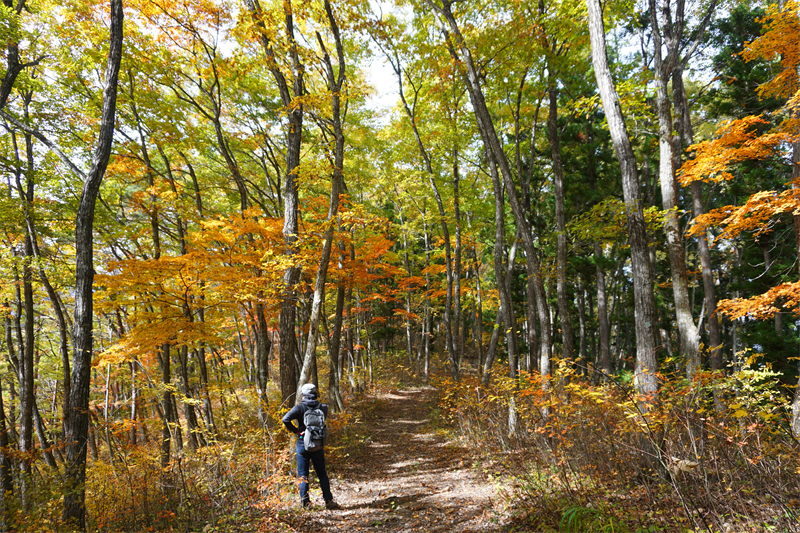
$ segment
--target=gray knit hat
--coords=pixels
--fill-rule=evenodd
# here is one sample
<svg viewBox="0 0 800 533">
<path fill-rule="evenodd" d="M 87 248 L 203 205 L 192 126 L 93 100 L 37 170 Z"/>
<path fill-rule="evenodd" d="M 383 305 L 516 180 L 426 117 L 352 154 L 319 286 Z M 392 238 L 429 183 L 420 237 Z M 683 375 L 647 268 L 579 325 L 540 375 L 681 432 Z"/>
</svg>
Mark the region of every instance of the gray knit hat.
<svg viewBox="0 0 800 533">
<path fill-rule="evenodd" d="M 316 398 L 318 394 L 317 387 L 312 383 L 305 383 L 301 388 L 301 396 L 311 398 Z"/>
</svg>

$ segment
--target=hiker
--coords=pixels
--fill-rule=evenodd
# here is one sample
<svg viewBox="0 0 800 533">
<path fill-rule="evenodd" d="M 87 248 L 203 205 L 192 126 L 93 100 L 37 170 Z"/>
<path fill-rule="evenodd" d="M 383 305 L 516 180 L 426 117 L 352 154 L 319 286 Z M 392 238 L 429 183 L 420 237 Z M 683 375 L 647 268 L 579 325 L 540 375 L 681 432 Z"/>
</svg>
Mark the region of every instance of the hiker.
<svg viewBox="0 0 800 533">
<path fill-rule="evenodd" d="M 301 387 L 301 402 L 296 405 L 284 416 L 282 420 L 288 431 L 298 435 L 296 443 L 296 452 L 298 480 L 302 508 L 311 508 L 311 502 L 309 492 L 309 463 L 312 463 L 320 484 L 326 508 L 332 510 L 341 508 L 333 499 L 331 492 L 329 479 L 326 471 L 324 451 L 325 421 L 328 411 L 328 407 L 317 399 L 317 387 L 310 382 Z M 292 423 L 295 419 L 298 423 L 297 427 Z"/>
</svg>

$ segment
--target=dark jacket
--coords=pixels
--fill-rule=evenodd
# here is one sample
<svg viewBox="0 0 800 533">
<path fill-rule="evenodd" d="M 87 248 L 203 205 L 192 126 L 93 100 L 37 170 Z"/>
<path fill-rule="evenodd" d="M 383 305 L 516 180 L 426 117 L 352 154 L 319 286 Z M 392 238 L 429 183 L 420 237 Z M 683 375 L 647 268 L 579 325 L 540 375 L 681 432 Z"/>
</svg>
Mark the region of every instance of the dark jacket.
<svg viewBox="0 0 800 533">
<path fill-rule="evenodd" d="M 300 403 L 294 406 L 289 412 L 285 414 L 282 420 L 284 424 L 289 431 L 298 435 L 305 431 L 304 416 L 305 412 L 310 408 L 320 408 L 327 419 L 328 413 L 328 409 L 327 405 L 322 403 L 315 399 L 309 398 L 303 398 Z M 295 419 L 298 423 L 297 428 L 293 423 Z"/>
</svg>

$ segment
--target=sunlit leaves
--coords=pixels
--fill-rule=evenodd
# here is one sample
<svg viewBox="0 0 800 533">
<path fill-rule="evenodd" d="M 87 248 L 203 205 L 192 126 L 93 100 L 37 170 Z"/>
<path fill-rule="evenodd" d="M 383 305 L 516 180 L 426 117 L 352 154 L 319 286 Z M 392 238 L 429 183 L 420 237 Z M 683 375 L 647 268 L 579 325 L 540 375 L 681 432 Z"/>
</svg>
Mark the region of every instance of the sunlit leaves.
<svg viewBox="0 0 800 533">
<path fill-rule="evenodd" d="M 766 16 L 759 20 L 764 26 L 764 32 L 762 36 L 747 44 L 741 55 L 748 61 L 760 58 L 771 60 L 779 60 L 781 69 L 773 79 L 759 87 L 759 92 L 762 97 L 773 96 L 788 98 L 794 94 L 798 86 L 798 77 L 797 68 L 800 63 L 800 19 L 798 19 L 798 5 L 794 0 L 785 2 L 773 4 L 768 7 Z"/>
<path fill-rule="evenodd" d="M 570 221 L 568 228 L 570 232 L 580 239 L 590 242 L 600 242 L 607 243 L 624 242 L 627 238 L 627 219 L 624 201 L 611 197 L 600 202 L 584 213 Z M 648 207 L 644 212 L 648 231 L 653 232 L 663 227 L 664 213 L 656 207 Z"/>
<path fill-rule="evenodd" d="M 789 140 L 789 135 L 781 131 L 764 133 L 763 129 L 768 123 L 762 116 L 748 116 L 741 119 L 725 122 L 718 128 L 714 139 L 693 145 L 688 150 L 694 152 L 695 157 L 686 161 L 678 174 L 681 185 L 687 185 L 696 180 L 713 181 L 723 181 L 735 179 L 730 169 L 739 162 L 750 160 L 761 160 L 775 155 L 775 150 L 780 144 Z"/>
</svg>

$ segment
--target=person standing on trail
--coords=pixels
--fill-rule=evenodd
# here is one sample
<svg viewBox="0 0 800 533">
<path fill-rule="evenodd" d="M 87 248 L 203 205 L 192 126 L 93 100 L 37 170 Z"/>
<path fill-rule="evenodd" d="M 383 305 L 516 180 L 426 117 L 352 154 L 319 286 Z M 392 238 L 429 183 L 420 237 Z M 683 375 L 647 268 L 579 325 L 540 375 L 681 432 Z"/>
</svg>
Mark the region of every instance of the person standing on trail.
<svg viewBox="0 0 800 533">
<path fill-rule="evenodd" d="M 324 446 L 324 421 L 328 413 L 328 407 L 317 399 L 317 387 L 309 382 L 301 387 L 301 402 L 296 405 L 284 416 L 282 420 L 287 430 L 297 435 L 296 448 L 297 472 L 300 497 L 303 508 L 311 508 L 311 502 L 309 492 L 309 468 L 312 463 L 317 475 L 323 495 L 326 509 L 333 510 L 342 508 L 334 501 L 330 488 L 330 484 L 325 465 Z M 310 420 L 315 420 L 314 424 L 321 424 L 322 435 L 314 435 L 315 439 L 312 441 L 311 436 Z M 315 425 L 313 431 L 319 431 Z M 295 419 L 299 425 L 294 426 Z"/>
</svg>

